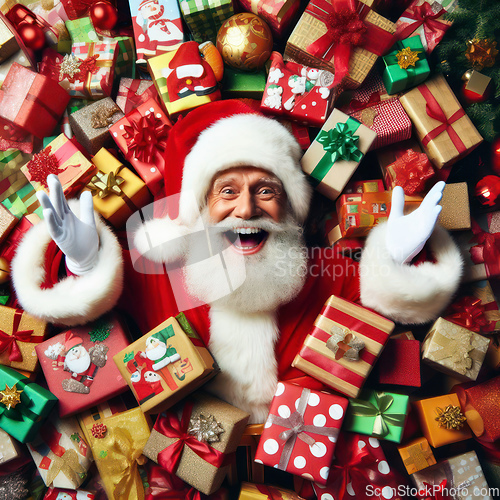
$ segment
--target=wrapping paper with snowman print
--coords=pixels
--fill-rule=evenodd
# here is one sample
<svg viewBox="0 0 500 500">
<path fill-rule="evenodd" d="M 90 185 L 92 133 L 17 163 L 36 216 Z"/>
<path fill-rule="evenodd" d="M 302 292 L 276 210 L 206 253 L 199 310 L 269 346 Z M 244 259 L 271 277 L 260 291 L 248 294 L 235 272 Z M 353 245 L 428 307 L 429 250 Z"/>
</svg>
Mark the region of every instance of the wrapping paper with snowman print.
<svg viewBox="0 0 500 500">
<path fill-rule="evenodd" d="M 270 409 L 255 457 L 255 461 L 270 466 L 298 475 L 325 485 L 328 477 L 338 435 L 348 403 L 345 398 L 327 393 L 307 389 L 288 383 L 279 382 Z"/>
</svg>

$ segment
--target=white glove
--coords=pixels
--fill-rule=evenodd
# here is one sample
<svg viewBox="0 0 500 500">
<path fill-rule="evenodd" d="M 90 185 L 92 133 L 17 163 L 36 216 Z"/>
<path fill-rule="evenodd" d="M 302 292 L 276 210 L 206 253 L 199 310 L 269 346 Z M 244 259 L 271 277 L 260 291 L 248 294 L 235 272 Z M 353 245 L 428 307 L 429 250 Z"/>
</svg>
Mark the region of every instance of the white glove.
<svg viewBox="0 0 500 500">
<path fill-rule="evenodd" d="M 390 255 L 394 261 L 400 264 L 404 264 L 409 262 L 421 251 L 434 229 L 438 217 L 441 211 L 442 207 L 438 205 L 442 197 L 443 190 L 445 186 L 445 182 L 441 181 L 435 184 L 426 196 L 419 207 L 409 215 L 403 216 L 404 204 L 404 192 L 402 188 L 398 186 L 393 190 L 391 209 L 387 224 L 386 241 L 386 245 Z"/>
<path fill-rule="evenodd" d="M 45 220 L 51 237 L 66 256 L 66 265 L 73 274 L 82 275 L 88 272 L 94 267 L 97 257 L 99 242 L 94 216 L 92 195 L 89 191 L 83 192 L 80 198 L 80 204 L 81 220 L 70 210 L 65 198 L 61 184 L 57 176 L 52 174 L 47 177 L 50 197 L 43 191 L 37 192 L 37 197 L 42 207 Z"/>
</svg>

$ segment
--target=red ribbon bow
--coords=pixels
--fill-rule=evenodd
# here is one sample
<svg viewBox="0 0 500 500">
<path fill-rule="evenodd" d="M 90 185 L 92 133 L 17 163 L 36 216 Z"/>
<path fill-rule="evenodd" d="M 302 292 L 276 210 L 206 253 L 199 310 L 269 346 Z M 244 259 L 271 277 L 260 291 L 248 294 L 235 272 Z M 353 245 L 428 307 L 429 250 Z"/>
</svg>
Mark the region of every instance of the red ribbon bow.
<svg viewBox="0 0 500 500">
<path fill-rule="evenodd" d="M 420 192 L 424 189 L 426 181 L 434 176 L 435 173 L 427 156 L 425 153 L 418 153 L 409 148 L 392 164 L 388 168 L 392 167 L 395 175 L 395 185 L 401 186 L 407 195 L 413 195 Z"/>
<path fill-rule="evenodd" d="M 23 357 L 17 342 L 34 343 L 39 343 L 43 340 L 43 336 L 35 337 L 31 337 L 35 330 L 27 330 L 19 331 L 18 328 L 22 317 L 23 311 L 19 309 L 16 309 L 13 320 L 12 335 L 8 335 L 5 331 L 0 330 L 0 353 L 5 352 L 8 348 L 9 352 L 9 361 L 14 362 L 23 362 Z"/>
<path fill-rule="evenodd" d="M 460 301 L 453 303 L 450 307 L 451 311 L 450 315 L 445 317 L 445 319 L 477 333 L 481 332 L 489 332 L 494 330 L 495 326 L 495 321 L 488 321 L 485 315 L 485 306 L 482 304 L 481 299 L 471 296 L 465 296 Z"/>
<path fill-rule="evenodd" d="M 147 101 L 152 98 L 156 99 L 157 93 L 153 84 L 145 90 L 139 95 L 138 92 L 140 84 L 143 80 L 135 79 L 131 81 L 130 87 L 125 89 L 118 92 L 118 96 L 125 98 L 125 106 L 123 110 L 124 113 L 127 114 L 131 111 Z"/>
<path fill-rule="evenodd" d="M 355 99 L 351 100 L 349 107 L 350 112 L 356 112 L 373 106 L 381 102 L 380 92 L 373 92 L 368 100 L 369 101 L 362 101 Z"/>
<path fill-rule="evenodd" d="M 188 485 L 174 474 L 170 474 L 165 470 L 157 465 L 151 464 L 148 471 L 148 487 L 145 492 L 145 500 L 177 500 L 181 499 L 192 500 L 201 500 L 202 497 L 199 491 Z"/>
<path fill-rule="evenodd" d="M 193 407 L 192 403 L 188 402 L 184 405 L 181 421 L 174 412 L 168 412 L 158 418 L 153 428 L 168 438 L 176 439 L 176 441 L 167 447 L 158 454 L 158 464 L 171 474 L 175 473 L 180 462 L 184 446 L 188 446 L 193 451 L 201 458 L 216 467 L 219 468 L 227 464 L 230 457 L 208 445 L 207 443 L 198 441 L 195 436 L 188 434 L 188 429 Z"/>
<path fill-rule="evenodd" d="M 445 491 L 447 483 L 447 479 L 443 479 L 437 488 L 436 485 L 432 485 L 424 481 L 424 489 L 421 489 L 418 493 L 419 497 L 423 500 L 445 500 L 449 498 Z"/>
<path fill-rule="evenodd" d="M 477 243 L 477 244 L 469 249 L 469 253 L 474 264 L 484 264 L 485 266 L 487 277 L 496 276 L 500 275 L 500 233 L 489 233 L 482 230 L 476 221 L 472 220 L 471 228 L 474 235 L 471 241 Z"/>
<path fill-rule="evenodd" d="M 434 31 L 440 31 L 448 29 L 448 25 L 436 20 L 447 11 L 443 8 L 436 13 L 434 13 L 431 6 L 427 1 L 423 4 L 415 7 L 404 12 L 403 16 L 414 20 L 414 22 L 407 26 L 397 35 L 400 40 L 407 38 L 416 30 L 423 25 L 425 30 Z"/>
</svg>

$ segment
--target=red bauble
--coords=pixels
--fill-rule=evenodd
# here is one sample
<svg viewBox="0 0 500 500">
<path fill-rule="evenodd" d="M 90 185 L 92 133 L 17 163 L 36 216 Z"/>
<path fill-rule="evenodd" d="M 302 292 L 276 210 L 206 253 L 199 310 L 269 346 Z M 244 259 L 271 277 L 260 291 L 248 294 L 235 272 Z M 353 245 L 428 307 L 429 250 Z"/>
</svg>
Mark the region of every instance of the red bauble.
<svg viewBox="0 0 500 500">
<path fill-rule="evenodd" d="M 490 97 L 491 91 L 491 84 L 487 87 L 485 91 L 482 95 L 472 91 L 465 88 L 468 82 L 465 82 L 462 87 L 461 91 L 463 98 L 467 104 L 480 103 L 486 101 Z"/>
<path fill-rule="evenodd" d="M 116 24 L 118 20 L 118 12 L 116 8 L 110 3 L 106 1 L 98 1 L 91 6 L 89 12 L 93 25 L 97 28 L 104 30 L 109 30 L 113 29 Z"/>
<path fill-rule="evenodd" d="M 31 49 L 37 51 L 43 49 L 45 45 L 45 38 L 44 34 L 42 30 L 38 25 L 32 24 L 23 24 L 18 27 L 17 31 L 26 46 Z"/>
<path fill-rule="evenodd" d="M 491 148 L 492 146 L 491 153 L 491 165 L 493 170 L 496 174 L 500 175 L 500 136 L 493 141 Z"/>
<path fill-rule="evenodd" d="M 478 182 L 475 189 L 475 194 L 480 203 L 483 205 L 491 207 L 495 206 L 496 202 L 500 200 L 500 177 L 493 175 L 487 175 Z"/>
</svg>

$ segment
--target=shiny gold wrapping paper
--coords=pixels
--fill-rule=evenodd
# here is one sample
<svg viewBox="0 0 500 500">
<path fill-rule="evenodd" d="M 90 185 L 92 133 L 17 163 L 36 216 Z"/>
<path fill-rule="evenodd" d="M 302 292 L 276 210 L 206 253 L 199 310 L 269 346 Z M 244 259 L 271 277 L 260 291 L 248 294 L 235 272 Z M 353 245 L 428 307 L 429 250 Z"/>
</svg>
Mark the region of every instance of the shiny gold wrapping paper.
<svg viewBox="0 0 500 500">
<path fill-rule="evenodd" d="M 447 230 L 467 230 L 471 228 L 470 208 L 468 190 L 466 182 L 446 184 L 440 204 L 443 207 L 438 219 L 438 223 Z"/>
</svg>

